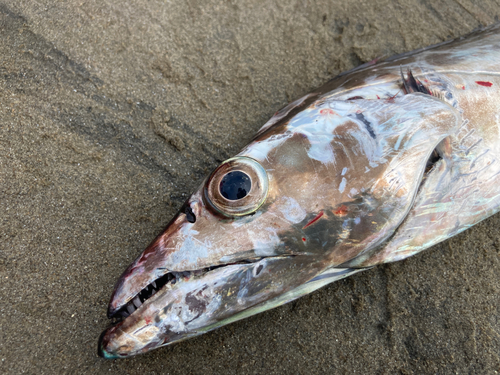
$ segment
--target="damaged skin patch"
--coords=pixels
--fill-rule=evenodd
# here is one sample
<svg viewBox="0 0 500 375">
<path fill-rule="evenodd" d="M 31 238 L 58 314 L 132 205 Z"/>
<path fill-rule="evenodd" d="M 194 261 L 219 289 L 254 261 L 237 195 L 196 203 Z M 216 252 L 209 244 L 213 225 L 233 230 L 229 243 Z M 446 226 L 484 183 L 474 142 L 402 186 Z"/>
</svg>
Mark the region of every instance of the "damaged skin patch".
<svg viewBox="0 0 500 375">
<path fill-rule="evenodd" d="M 478 85 L 486 87 L 491 87 L 493 85 L 492 82 L 484 81 L 475 81 Z"/>
<path fill-rule="evenodd" d="M 319 220 L 323 215 L 324 214 L 323 211 L 320 211 L 314 218 L 305 225 L 302 229 L 305 229 L 313 224 Z"/>
<path fill-rule="evenodd" d="M 203 293 L 203 291 L 207 289 L 206 285 L 204 288 L 200 290 L 187 293 L 185 298 L 186 304 L 191 312 L 197 315 L 192 319 L 196 319 L 199 316 L 206 311 L 206 307 L 208 304 Z"/>
</svg>

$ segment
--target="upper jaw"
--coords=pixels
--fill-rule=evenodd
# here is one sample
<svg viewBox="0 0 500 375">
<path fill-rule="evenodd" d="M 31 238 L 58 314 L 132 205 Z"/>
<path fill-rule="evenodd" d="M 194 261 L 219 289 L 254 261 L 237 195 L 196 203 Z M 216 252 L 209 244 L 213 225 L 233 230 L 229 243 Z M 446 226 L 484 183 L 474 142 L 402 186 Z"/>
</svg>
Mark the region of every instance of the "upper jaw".
<svg viewBox="0 0 500 375">
<path fill-rule="evenodd" d="M 203 207 L 196 193 L 184 205 L 178 213 L 170 222 L 162 233 L 154 239 L 152 243 L 146 248 L 122 274 L 115 285 L 108 307 L 108 319 L 113 317 L 136 297 L 140 298 L 151 293 L 152 287 L 157 290 L 159 289 L 153 284 L 160 279 L 160 284 L 165 285 L 166 281 L 161 279 L 170 273 L 170 279 L 177 279 L 189 276 L 186 272 L 202 270 L 212 265 L 209 260 L 201 259 L 196 259 L 197 266 L 193 264 L 177 264 L 172 261 L 172 255 L 177 253 L 186 252 L 182 245 L 191 234 L 194 224 L 186 214 L 186 208 L 189 208 L 190 214 L 198 218 Z"/>
<path fill-rule="evenodd" d="M 171 221 L 166 228 L 134 261 L 122 274 L 116 283 L 109 302 L 107 314 L 108 318 L 112 318 L 116 313 L 153 282 L 165 274 L 169 271 L 164 263 L 165 261 L 169 238 L 181 227 L 187 223 L 184 215 L 179 212 Z"/>
</svg>

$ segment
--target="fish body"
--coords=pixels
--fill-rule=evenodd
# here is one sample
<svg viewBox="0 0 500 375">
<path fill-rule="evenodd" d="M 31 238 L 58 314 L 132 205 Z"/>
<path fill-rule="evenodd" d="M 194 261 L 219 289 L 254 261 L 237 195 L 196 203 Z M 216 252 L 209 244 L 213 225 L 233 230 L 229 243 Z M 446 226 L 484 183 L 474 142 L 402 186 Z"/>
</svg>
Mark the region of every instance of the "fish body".
<svg viewBox="0 0 500 375">
<path fill-rule="evenodd" d="M 99 355 L 108 358 L 127 357 L 179 341 L 288 302 L 334 281 L 382 263 L 401 260 L 455 235 L 498 211 L 500 203 L 500 28 L 495 26 L 461 39 L 365 65 L 343 74 L 276 113 L 240 153 L 220 165 L 188 200 L 167 227 L 127 269 L 117 282 L 108 309 L 108 316 L 119 321 L 103 332 L 99 341 Z"/>
</svg>

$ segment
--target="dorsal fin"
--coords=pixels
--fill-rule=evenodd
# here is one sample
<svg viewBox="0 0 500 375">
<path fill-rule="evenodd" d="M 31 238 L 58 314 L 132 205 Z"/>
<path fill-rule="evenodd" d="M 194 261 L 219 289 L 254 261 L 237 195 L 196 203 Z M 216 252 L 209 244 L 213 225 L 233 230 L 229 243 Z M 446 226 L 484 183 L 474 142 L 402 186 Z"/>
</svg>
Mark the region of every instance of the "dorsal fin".
<svg viewBox="0 0 500 375">
<path fill-rule="evenodd" d="M 401 79 L 402 77 L 403 84 L 403 88 L 406 94 L 418 92 L 432 96 L 432 94 L 430 90 L 423 84 L 417 79 L 413 76 L 411 69 L 407 69 L 407 78 L 405 79 L 403 72 L 402 67 L 400 67 Z"/>
</svg>

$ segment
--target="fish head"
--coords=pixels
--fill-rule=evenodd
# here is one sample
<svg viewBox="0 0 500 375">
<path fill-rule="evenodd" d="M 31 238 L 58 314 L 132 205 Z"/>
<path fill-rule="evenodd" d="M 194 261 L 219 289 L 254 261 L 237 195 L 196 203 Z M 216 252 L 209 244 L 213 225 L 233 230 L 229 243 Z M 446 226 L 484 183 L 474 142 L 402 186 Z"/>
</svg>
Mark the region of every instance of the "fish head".
<svg viewBox="0 0 500 375">
<path fill-rule="evenodd" d="M 435 98 L 420 94 L 412 94 L 390 100 L 369 100 L 341 101 L 322 96 L 299 112 L 284 118 L 261 133 L 236 156 L 222 163 L 187 201 L 167 227 L 127 269 L 117 282 L 108 309 L 108 317 L 118 317 L 120 321 L 103 332 L 99 344 L 99 355 L 109 358 L 126 357 L 188 338 L 296 298 L 303 293 L 303 287 L 332 267 L 337 267 L 378 247 L 388 239 L 407 214 L 424 175 L 429 158 L 458 124 L 458 115 L 452 107 Z"/>
</svg>

